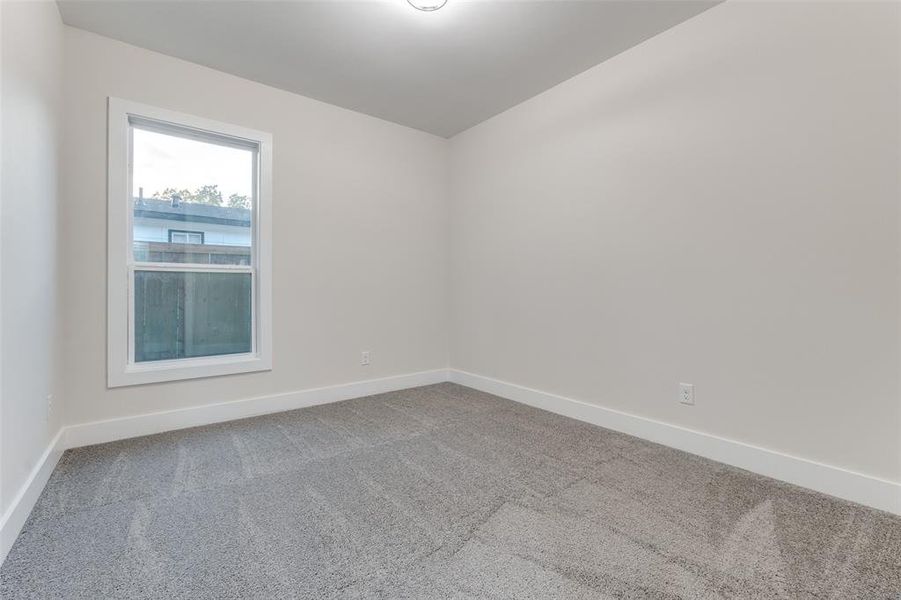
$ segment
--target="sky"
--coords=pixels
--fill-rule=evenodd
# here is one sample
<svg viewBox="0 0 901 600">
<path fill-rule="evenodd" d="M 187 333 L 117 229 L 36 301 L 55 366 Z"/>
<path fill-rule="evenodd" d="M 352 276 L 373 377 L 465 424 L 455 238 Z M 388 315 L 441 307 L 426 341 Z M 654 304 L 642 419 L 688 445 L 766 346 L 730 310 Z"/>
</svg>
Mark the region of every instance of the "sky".
<svg viewBox="0 0 901 600">
<path fill-rule="evenodd" d="M 252 188 L 252 168 L 253 152 L 134 128 L 133 133 L 133 196 L 139 196 L 139 188 L 143 187 L 144 197 L 152 197 L 154 193 L 169 188 L 194 190 L 204 185 L 218 184 L 224 201 L 232 194 L 251 196 Z"/>
</svg>

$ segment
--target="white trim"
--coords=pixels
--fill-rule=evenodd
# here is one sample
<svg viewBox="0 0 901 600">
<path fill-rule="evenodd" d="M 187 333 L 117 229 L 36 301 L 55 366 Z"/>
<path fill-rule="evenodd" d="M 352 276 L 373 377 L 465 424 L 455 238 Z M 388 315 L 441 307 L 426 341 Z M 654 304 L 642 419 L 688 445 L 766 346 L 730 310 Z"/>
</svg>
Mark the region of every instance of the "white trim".
<svg viewBox="0 0 901 600">
<path fill-rule="evenodd" d="M 114 387 L 207 377 L 271 370 L 271 363 L 253 354 L 234 354 L 141 363 L 127 364 L 122 372 L 115 377 L 111 377 L 110 387 Z"/>
<path fill-rule="evenodd" d="M 65 448 L 72 448 L 163 432 L 273 413 L 415 387 L 448 381 L 448 372 L 444 369 L 434 370 L 290 392 L 173 410 L 72 425 L 65 427 Z"/>
<path fill-rule="evenodd" d="M 58 462 L 65 448 L 64 443 L 65 439 L 64 428 L 60 428 L 42 455 L 6 511 L 0 518 L 0 566 L 2 564 L 13 545 Z"/>
<path fill-rule="evenodd" d="M 108 101 L 108 211 L 107 386 L 114 387 L 269 370 L 272 366 L 271 282 L 272 186 L 272 135 L 264 132 L 111 97 Z M 132 117 L 155 123 L 156 128 L 182 132 L 188 128 L 202 138 L 217 137 L 224 143 L 231 140 L 240 146 L 253 147 L 255 155 L 251 266 L 231 266 L 134 263 L 132 252 L 132 212 L 123 198 L 131 197 L 130 167 L 131 129 L 129 122 Z M 135 364 L 130 338 L 133 306 L 132 272 L 136 268 L 145 270 L 249 272 L 253 280 L 252 319 L 252 350 L 250 354 L 229 355 Z"/>
<path fill-rule="evenodd" d="M 142 262 L 129 265 L 133 270 L 159 271 L 172 272 L 201 272 L 216 273 L 227 272 L 248 273 L 252 274 L 254 269 L 251 267 L 243 265 L 227 265 L 205 264 L 200 265 L 187 263 L 160 263 Z"/>
<path fill-rule="evenodd" d="M 901 515 L 901 483 L 882 479 L 771 450 L 607 408 L 597 405 L 450 368 L 450 381 L 518 402 L 658 443 L 773 478 L 878 509 Z"/>
<path fill-rule="evenodd" d="M 188 408 L 72 425 L 61 428 L 0 520 L 0 565 L 7 555 L 64 450 L 71 448 L 278 412 L 437 383 L 451 381 L 529 405 L 662 444 L 761 474 L 879 509 L 901 515 L 901 484 L 699 432 L 455 369 L 438 369 L 427 371 Z"/>
</svg>

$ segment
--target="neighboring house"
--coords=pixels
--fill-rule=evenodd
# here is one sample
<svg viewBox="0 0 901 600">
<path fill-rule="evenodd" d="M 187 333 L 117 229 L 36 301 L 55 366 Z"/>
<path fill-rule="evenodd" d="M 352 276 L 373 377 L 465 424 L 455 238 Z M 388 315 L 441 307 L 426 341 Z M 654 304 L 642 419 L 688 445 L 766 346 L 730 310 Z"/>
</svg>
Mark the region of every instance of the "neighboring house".
<svg viewBox="0 0 901 600">
<path fill-rule="evenodd" d="M 134 198 L 133 242 L 136 260 L 151 262 L 173 262 L 209 264 L 228 264 L 249 265 L 252 240 L 251 209 L 237 208 L 150 198 Z"/>
</svg>

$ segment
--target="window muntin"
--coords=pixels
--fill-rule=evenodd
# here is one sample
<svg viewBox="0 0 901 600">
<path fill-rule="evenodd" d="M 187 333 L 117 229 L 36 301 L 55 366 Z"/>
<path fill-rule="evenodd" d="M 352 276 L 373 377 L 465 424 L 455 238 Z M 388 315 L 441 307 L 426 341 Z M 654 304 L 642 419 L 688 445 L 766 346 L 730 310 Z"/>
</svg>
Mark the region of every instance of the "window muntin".
<svg viewBox="0 0 901 600">
<path fill-rule="evenodd" d="M 271 185 L 272 139 L 267 133 L 110 97 L 109 101 L 108 296 L 108 383 L 110 387 L 266 370 L 271 369 Z M 193 180 L 167 177 L 175 191 L 189 190 L 190 194 L 177 194 L 176 204 L 189 209 L 181 213 L 171 210 L 173 198 L 161 198 L 153 178 L 146 177 L 148 144 L 134 142 L 142 137 L 155 140 L 156 150 L 168 143 L 169 167 L 199 164 Z M 183 158 L 219 152 L 217 159 L 187 163 Z M 222 159 L 223 149 L 243 162 L 238 166 Z M 147 226 L 155 226 L 155 238 L 148 238 Z M 183 151 L 190 141 L 200 152 Z M 152 201 L 165 201 L 169 210 L 163 209 Z M 159 168 L 159 173 L 172 174 L 173 168 Z M 147 220 L 160 217 L 165 227 Z M 244 190 L 234 188 L 237 175 Z M 198 179 L 211 182 L 194 185 Z"/>
</svg>

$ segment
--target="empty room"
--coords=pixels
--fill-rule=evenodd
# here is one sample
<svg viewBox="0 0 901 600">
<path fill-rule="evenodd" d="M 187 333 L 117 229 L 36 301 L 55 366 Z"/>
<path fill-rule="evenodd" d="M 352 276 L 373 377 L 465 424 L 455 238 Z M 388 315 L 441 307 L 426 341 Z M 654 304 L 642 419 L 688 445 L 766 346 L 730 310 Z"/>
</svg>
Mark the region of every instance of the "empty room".
<svg viewBox="0 0 901 600">
<path fill-rule="evenodd" d="M 0 0 L 0 595 L 1 599 L 406 599 L 901 600 L 901 0 Z"/>
</svg>

